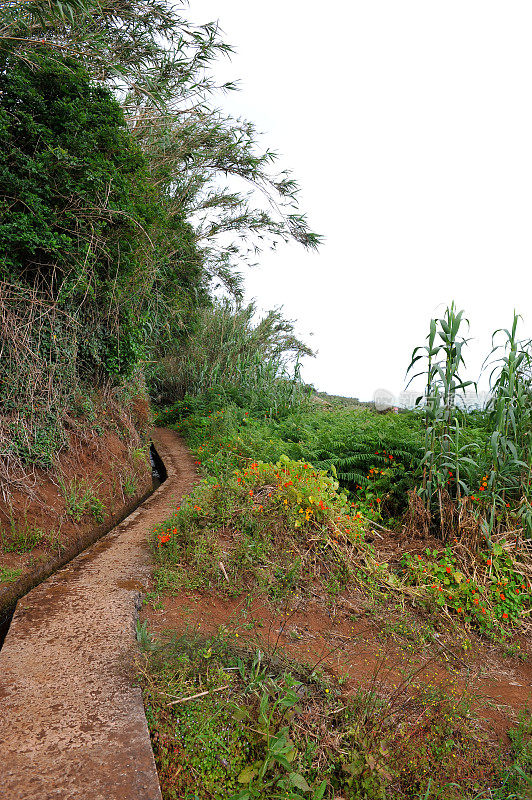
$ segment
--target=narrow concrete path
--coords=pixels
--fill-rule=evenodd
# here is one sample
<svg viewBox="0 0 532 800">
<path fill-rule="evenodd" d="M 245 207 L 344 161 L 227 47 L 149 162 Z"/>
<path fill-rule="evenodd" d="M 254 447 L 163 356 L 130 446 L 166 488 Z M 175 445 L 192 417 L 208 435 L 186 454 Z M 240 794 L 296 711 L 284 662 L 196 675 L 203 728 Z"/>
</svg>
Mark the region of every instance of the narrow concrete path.
<svg viewBox="0 0 532 800">
<path fill-rule="evenodd" d="M 0 656 L 0 800 L 160 800 L 161 796 L 139 687 L 133 687 L 131 667 L 135 650 L 134 626 L 140 598 L 150 576 L 150 556 L 146 537 L 151 527 L 170 515 L 181 495 L 190 489 L 195 477 L 194 463 L 178 436 L 169 430 L 155 430 L 153 439 L 169 473 L 166 482 L 132 515 L 75 560 L 20 600 Z"/>
</svg>

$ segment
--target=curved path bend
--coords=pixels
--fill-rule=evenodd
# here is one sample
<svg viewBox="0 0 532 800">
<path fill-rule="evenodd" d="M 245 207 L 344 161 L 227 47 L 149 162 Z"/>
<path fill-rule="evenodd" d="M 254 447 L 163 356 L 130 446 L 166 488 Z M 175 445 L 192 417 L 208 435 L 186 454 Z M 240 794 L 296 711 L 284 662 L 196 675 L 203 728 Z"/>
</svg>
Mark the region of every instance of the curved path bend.
<svg viewBox="0 0 532 800">
<path fill-rule="evenodd" d="M 154 431 L 154 441 L 167 469 L 168 479 L 131 515 L 106 536 L 20 600 L 0 656 L 0 800 L 161 800 L 160 791 L 139 687 L 133 686 L 131 667 L 136 646 L 134 628 L 141 595 L 147 586 L 152 566 L 146 537 L 150 528 L 170 515 L 182 494 L 190 490 L 195 478 L 194 463 L 176 433 L 162 429 Z"/>
</svg>

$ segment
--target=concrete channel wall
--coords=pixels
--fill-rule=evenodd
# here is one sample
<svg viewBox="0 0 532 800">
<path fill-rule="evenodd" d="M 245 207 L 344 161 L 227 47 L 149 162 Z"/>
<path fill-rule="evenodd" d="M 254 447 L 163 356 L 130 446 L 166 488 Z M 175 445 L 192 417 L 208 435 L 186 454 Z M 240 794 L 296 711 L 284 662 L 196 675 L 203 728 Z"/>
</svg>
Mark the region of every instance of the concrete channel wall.
<svg viewBox="0 0 532 800">
<path fill-rule="evenodd" d="M 139 686 L 135 685 L 135 661 L 139 656 L 135 638 L 135 625 L 142 596 L 149 586 L 153 562 L 148 543 L 149 530 L 172 514 L 183 493 L 189 491 L 196 477 L 193 461 L 177 434 L 168 430 L 156 430 L 153 440 L 167 468 L 168 478 L 151 496 L 119 525 L 19 601 L 0 656 L 0 799 L 18 800 L 162 800 Z"/>
</svg>

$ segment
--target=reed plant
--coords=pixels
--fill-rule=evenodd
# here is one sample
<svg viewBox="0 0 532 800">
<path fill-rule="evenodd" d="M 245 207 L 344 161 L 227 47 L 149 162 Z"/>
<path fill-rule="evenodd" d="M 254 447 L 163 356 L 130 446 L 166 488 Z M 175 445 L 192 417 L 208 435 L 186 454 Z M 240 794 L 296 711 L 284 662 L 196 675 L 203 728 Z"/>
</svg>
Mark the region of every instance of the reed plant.
<svg viewBox="0 0 532 800">
<path fill-rule="evenodd" d="M 201 311 L 194 331 L 183 342 L 175 341 L 172 351 L 153 367 L 149 380 L 152 393 L 160 403 L 167 405 L 183 400 L 186 396 L 195 397 L 215 391 L 221 405 L 232 402 L 255 411 L 277 416 L 301 404 L 309 392 L 301 380 L 300 363 L 302 356 L 312 356 L 312 351 L 295 336 L 293 322 L 284 319 L 278 309 L 271 310 L 255 324 L 255 305 L 240 306 L 226 298 Z"/>
</svg>

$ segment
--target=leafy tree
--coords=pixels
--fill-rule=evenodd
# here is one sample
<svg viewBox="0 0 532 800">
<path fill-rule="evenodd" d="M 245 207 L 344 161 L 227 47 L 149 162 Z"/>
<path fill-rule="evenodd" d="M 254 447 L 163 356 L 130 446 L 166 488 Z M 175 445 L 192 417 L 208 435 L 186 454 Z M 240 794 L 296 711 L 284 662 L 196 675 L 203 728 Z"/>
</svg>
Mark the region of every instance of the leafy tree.
<svg viewBox="0 0 532 800">
<path fill-rule="evenodd" d="M 186 2 L 160 0 L 4 0 L 0 13 L 0 53 L 8 53 L 29 61 L 43 44 L 64 56 L 70 56 L 83 65 L 95 80 L 104 81 L 121 93 L 127 87 L 133 96 L 149 96 L 157 101 L 162 109 L 177 98 L 204 95 L 214 89 L 213 77 L 203 69 L 218 55 L 230 52 L 231 48 L 219 40 L 216 24 L 193 26 L 176 10 Z"/>
<path fill-rule="evenodd" d="M 26 423 L 49 416 L 42 430 L 61 430 L 61 414 L 83 381 L 124 380 L 142 361 L 169 356 L 190 343 L 190 332 L 199 330 L 198 309 L 208 304 L 214 281 L 221 282 L 238 297 L 241 265 L 255 257 L 265 243 L 293 239 L 314 248 L 320 239 L 310 229 L 297 204 L 298 187 L 288 173 L 275 172 L 276 153 L 261 149 L 253 124 L 228 117 L 213 105 L 216 91 L 235 88 L 232 84 L 217 86 L 211 68 L 215 59 L 232 51 L 220 38 L 216 24 L 193 26 L 168 0 L 7 0 L 0 9 L 0 339 L 2 405 L 23 419 L 24 441 L 17 451 L 30 458 L 39 428 Z M 18 439 L 12 430 L 5 438 L 0 417 L 0 449 Z"/>
<path fill-rule="evenodd" d="M 240 295 L 242 265 L 252 264 L 266 245 L 275 247 L 278 241 L 294 240 L 311 250 L 319 245 L 320 237 L 310 230 L 305 217 L 299 213 L 297 205 L 298 186 L 288 172 L 272 175 L 271 168 L 278 156 L 271 150 L 261 151 L 257 145 L 258 135 L 252 123 L 227 117 L 217 110 L 198 108 L 191 114 L 180 112 L 162 115 L 150 113 L 144 108 L 133 126 L 132 131 L 146 155 L 150 171 L 157 185 L 164 186 L 169 210 L 172 214 L 182 210 L 194 223 L 197 246 L 201 249 L 205 271 L 208 279 L 218 279 L 232 294 Z"/>
<path fill-rule="evenodd" d="M 231 291 L 239 293 L 241 265 L 253 261 L 265 245 L 292 239 L 311 249 L 317 247 L 321 238 L 312 232 L 298 207 L 298 186 L 288 172 L 276 172 L 277 154 L 259 146 L 257 132 L 251 123 L 226 116 L 212 104 L 216 91 L 235 89 L 234 83 L 218 86 L 210 69 L 217 56 L 230 54 L 231 48 L 221 40 L 215 23 L 195 27 L 166 0 L 14 0 L 0 12 L 0 51 L 31 61 L 43 40 L 58 52 L 74 54 L 96 80 L 105 82 L 121 101 L 128 124 L 145 154 L 154 183 L 164 190 L 170 216 L 184 214 L 195 227 L 197 246 L 201 248 L 206 277 L 218 279 Z"/>
<path fill-rule="evenodd" d="M 138 265 L 153 246 L 148 230 L 165 219 L 154 191 L 147 178 L 143 155 L 129 134 L 119 105 L 106 87 L 93 85 L 82 67 L 73 61 L 52 56 L 41 49 L 30 63 L 8 57 L 0 74 L 0 260 L 2 278 L 10 285 L 35 289 L 41 298 L 67 312 L 84 330 L 79 339 L 79 359 L 86 368 L 99 366 L 107 373 L 129 372 L 138 357 L 139 338 L 132 305 L 130 286 L 138 277 Z"/>
<path fill-rule="evenodd" d="M 49 466 L 54 453 L 65 444 L 64 415 L 87 389 L 129 378 L 149 351 L 153 336 L 160 342 L 172 340 L 194 316 L 197 305 L 207 301 L 201 255 L 196 247 L 194 231 L 179 212 L 169 214 L 162 191 L 153 184 L 143 153 L 128 130 L 121 107 L 107 87 L 94 84 L 82 65 L 43 46 L 33 51 L 31 60 L 5 55 L 0 74 L 0 485 L 13 483 L 13 466 L 24 460 Z"/>
</svg>

